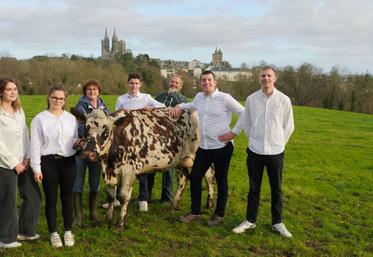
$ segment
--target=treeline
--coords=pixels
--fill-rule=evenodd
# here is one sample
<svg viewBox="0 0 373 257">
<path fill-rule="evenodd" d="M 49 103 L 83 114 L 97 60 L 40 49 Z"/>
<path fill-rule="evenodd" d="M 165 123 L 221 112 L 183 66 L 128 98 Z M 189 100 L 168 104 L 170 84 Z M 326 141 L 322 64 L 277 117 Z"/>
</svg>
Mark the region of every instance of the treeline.
<svg viewBox="0 0 373 257">
<path fill-rule="evenodd" d="M 278 76 L 276 87 L 290 97 L 293 104 L 298 105 L 324 108 L 373 114 L 373 76 L 369 74 L 342 74 L 337 67 L 332 68 L 330 72 L 325 73 L 319 68 L 309 63 L 305 63 L 296 68 L 289 66 L 276 68 Z M 230 93 L 236 98 L 240 100 L 246 99 L 246 96 L 259 89 L 259 73 L 260 67 L 252 67 L 252 76 L 249 78 L 241 78 L 236 83 L 228 82 L 220 82 L 219 88 Z"/>
<path fill-rule="evenodd" d="M 126 81 L 128 73 L 136 72 L 142 75 L 143 81 L 141 91 L 156 95 L 167 88 L 167 80 L 160 75 L 160 68 L 158 62 L 152 59 L 146 54 L 140 54 L 135 57 L 129 53 L 118 56 L 114 59 L 88 58 L 74 55 L 57 57 L 37 56 L 27 60 L 18 60 L 14 58 L 4 57 L 0 59 L 0 77 L 7 76 L 16 78 L 21 82 L 22 94 L 46 94 L 49 85 L 55 82 L 63 82 L 70 94 L 81 94 L 81 87 L 86 80 L 95 79 L 102 83 L 102 94 L 123 94 L 126 90 Z M 289 66 L 276 68 L 278 75 L 277 88 L 289 96 L 293 104 L 366 113 L 373 113 L 373 77 L 369 74 L 343 74 L 336 67 L 327 73 L 311 64 L 305 63 L 298 67 Z M 220 80 L 218 84 L 219 89 L 229 93 L 237 99 L 243 101 L 250 94 L 259 89 L 259 66 L 251 68 L 252 77 L 241 77 L 235 82 Z M 184 86 L 181 92 L 188 97 L 192 97 L 199 91 L 197 78 L 186 72 L 180 70 L 179 74 L 183 76 Z"/>
<path fill-rule="evenodd" d="M 142 75 L 143 81 L 142 91 L 152 94 L 156 94 L 164 89 L 165 79 L 161 76 L 159 66 L 157 62 L 150 60 L 149 55 L 139 55 L 135 57 L 129 54 L 119 56 L 115 59 L 89 58 L 74 55 L 70 56 L 65 55 L 58 57 L 36 56 L 30 59 L 24 60 L 18 60 L 10 57 L 0 59 L 0 75 L 13 77 L 19 80 L 21 85 L 22 94 L 46 94 L 50 85 L 56 82 L 62 82 L 65 86 L 70 94 L 81 94 L 81 88 L 86 80 L 95 79 L 99 81 L 102 87 L 102 94 L 123 94 L 126 90 L 127 79 L 128 73 L 136 72 Z"/>
</svg>

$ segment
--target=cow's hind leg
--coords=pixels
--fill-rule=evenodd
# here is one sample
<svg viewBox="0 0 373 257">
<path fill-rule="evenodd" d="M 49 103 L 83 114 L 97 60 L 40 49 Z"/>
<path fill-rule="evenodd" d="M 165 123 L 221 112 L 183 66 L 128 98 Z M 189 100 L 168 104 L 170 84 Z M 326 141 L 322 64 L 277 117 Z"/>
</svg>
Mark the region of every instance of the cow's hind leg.
<svg viewBox="0 0 373 257">
<path fill-rule="evenodd" d="M 124 220 L 127 210 L 128 204 L 130 200 L 132 192 L 133 183 L 136 177 L 135 172 L 136 171 L 129 170 L 131 171 L 124 171 L 123 174 L 120 192 L 119 191 L 118 200 L 119 200 L 121 204 L 121 208 L 120 215 L 118 219 L 117 226 L 118 228 L 123 229 L 124 227 Z"/>
<path fill-rule="evenodd" d="M 208 194 L 206 204 L 206 208 L 212 208 L 214 203 L 213 204 L 214 186 L 215 181 L 214 177 L 214 173 L 215 173 L 213 166 L 211 166 L 205 174 L 204 178 L 206 183 L 207 191 L 208 189 Z"/>
<path fill-rule="evenodd" d="M 111 222 L 113 218 L 114 205 L 115 195 L 116 188 L 115 186 L 107 185 L 106 192 L 107 190 L 107 198 L 109 205 L 106 214 L 106 220 L 109 222 Z"/>
<path fill-rule="evenodd" d="M 185 189 L 188 178 L 189 173 L 188 168 L 182 167 L 184 168 L 177 168 L 178 172 L 178 177 L 177 181 L 178 187 L 172 202 L 172 209 L 177 209 L 177 207 L 180 201 L 182 195 Z"/>
</svg>

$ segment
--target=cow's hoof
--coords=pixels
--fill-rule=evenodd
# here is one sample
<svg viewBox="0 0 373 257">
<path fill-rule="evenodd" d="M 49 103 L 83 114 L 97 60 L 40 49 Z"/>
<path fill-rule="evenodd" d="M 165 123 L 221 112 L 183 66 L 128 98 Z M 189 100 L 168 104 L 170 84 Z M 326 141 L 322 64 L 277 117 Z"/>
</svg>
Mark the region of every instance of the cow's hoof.
<svg viewBox="0 0 373 257">
<path fill-rule="evenodd" d="M 212 209 L 214 205 L 215 204 L 211 201 L 208 201 L 205 206 L 206 209 Z"/>
<path fill-rule="evenodd" d="M 125 229 L 125 227 L 124 222 L 117 222 L 116 226 L 115 226 L 117 230 L 120 230 L 121 231 Z"/>
<path fill-rule="evenodd" d="M 168 208 L 169 211 L 172 212 L 180 210 L 180 208 L 176 205 L 170 205 Z"/>
</svg>

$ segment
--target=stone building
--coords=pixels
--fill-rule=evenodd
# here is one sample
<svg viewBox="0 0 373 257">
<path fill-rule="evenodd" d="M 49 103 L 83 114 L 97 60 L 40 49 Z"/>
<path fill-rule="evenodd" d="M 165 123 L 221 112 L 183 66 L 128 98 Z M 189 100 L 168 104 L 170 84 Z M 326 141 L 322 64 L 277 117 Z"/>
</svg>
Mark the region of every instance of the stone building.
<svg viewBox="0 0 373 257">
<path fill-rule="evenodd" d="M 115 29 L 113 34 L 110 48 L 110 41 L 108 36 L 107 29 L 105 29 L 105 34 L 104 39 L 101 40 L 101 57 L 104 58 L 111 58 L 118 54 L 123 54 L 129 52 L 130 52 L 130 50 L 126 48 L 126 42 L 118 39 Z"/>
</svg>

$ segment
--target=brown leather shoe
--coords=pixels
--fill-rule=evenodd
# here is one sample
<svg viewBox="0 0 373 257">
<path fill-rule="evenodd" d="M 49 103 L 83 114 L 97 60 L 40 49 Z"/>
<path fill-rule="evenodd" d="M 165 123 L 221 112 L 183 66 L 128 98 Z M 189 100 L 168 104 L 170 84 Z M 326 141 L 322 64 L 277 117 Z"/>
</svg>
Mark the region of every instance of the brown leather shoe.
<svg viewBox="0 0 373 257">
<path fill-rule="evenodd" d="M 177 218 L 178 221 L 183 223 L 187 223 L 200 221 L 201 217 L 200 215 L 196 215 L 191 213 L 186 214 L 188 215 L 181 216 Z"/>
<path fill-rule="evenodd" d="M 210 226 L 215 226 L 221 223 L 224 219 L 224 217 L 221 217 L 215 214 L 207 221 L 207 225 Z"/>
</svg>

